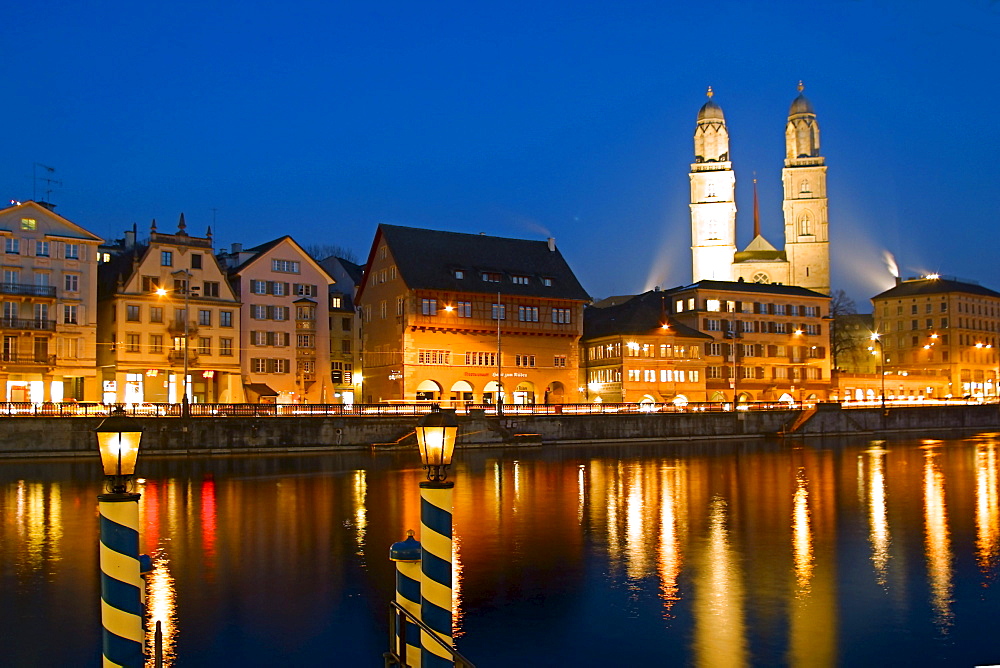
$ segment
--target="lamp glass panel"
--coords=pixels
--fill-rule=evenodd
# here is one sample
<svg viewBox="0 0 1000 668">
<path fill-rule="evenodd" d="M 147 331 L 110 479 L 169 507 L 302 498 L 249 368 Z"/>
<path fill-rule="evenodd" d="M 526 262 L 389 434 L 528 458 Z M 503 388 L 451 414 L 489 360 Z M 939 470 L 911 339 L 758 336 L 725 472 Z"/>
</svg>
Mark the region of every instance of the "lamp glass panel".
<svg viewBox="0 0 1000 668">
<path fill-rule="evenodd" d="M 102 464 L 105 475 L 134 475 L 141 432 L 98 432 L 97 436 L 102 460 Z M 119 460 L 121 467 L 119 471 Z"/>
</svg>

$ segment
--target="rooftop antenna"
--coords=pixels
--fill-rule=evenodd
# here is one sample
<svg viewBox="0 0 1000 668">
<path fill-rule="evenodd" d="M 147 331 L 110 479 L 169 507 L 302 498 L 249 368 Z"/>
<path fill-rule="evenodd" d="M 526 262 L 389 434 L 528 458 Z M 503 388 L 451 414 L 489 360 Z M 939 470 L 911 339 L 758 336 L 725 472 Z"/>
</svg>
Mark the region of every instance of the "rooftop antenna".
<svg viewBox="0 0 1000 668">
<path fill-rule="evenodd" d="M 62 182 L 46 175 L 50 175 L 55 172 L 55 168 L 36 162 L 33 165 L 33 193 L 32 200 L 37 202 L 37 183 L 39 178 L 37 169 L 40 167 L 44 170 L 40 179 L 46 183 L 46 203 L 51 203 L 51 194 L 53 190 L 52 185 L 61 186 Z"/>
</svg>

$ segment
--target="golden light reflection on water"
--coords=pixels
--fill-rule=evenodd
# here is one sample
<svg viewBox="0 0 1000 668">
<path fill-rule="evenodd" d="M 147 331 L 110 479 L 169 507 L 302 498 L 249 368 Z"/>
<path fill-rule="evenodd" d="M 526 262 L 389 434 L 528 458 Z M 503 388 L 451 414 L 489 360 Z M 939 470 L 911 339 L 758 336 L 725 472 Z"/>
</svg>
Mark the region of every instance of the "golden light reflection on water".
<svg viewBox="0 0 1000 668">
<path fill-rule="evenodd" d="M 952 560 L 945 492 L 945 480 L 940 468 L 940 451 L 935 447 L 925 444 L 924 453 L 924 504 L 925 526 L 925 549 L 934 620 L 940 631 L 946 632 L 952 621 Z"/>
<path fill-rule="evenodd" d="M 453 638 L 457 638 L 463 635 L 462 624 L 463 616 L 462 597 L 461 593 L 463 581 L 462 551 L 461 548 L 462 540 L 460 535 L 453 535 L 452 548 L 452 634 Z"/>
<path fill-rule="evenodd" d="M 887 584 L 887 578 L 891 539 L 887 511 L 885 464 L 886 452 L 884 447 L 874 447 L 865 452 L 868 459 L 867 498 L 869 533 L 869 542 L 871 546 L 871 560 L 878 585 L 884 588 Z"/>
<path fill-rule="evenodd" d="M 808 595 L 812 578 L 814 561 L 812 532 L 810 522 L 808 480 L 803 469 L 799 468 L 796 477 L 796 488 L 793 500 L 792 527 L 793 539 L 793 560 L 797 590 L 795 595 L 800 597 Z"/>
<path fill-rule="evenodd" d="M 645 522 L 647 516 L 643 493 L 644 485 L 640 470 L 633 470 L 628 484 L 628 492 L 625 499 L 626 539 L 625 557 L 626 561 L 626 571 L 629 579 L 634 581 L 641 579 L 648 573 L 649 561 L 649 555 L 645 543 L 648 532 Z"/>
<path fill-rule="evenodd" d="M 678 580 L 683 563 L 681 535 L 683 520 L 681 508 L 687 508 L 681 503 L 685 494 L 684 476 L 678 463 L 673 466 L 664 466 L 660 471 L 660 536 L 658 554 L 658 570 L 661 598 L 663 602 L 665 617 L 670 617 L 672 608 L 677 601 L 682 600 Z"/>
<path fill-rule="evenodd" d="M 992 442 L 976 444 L 976 552 L 978 567 L 988 582 L 998 564 L 998 532 L 1000 528 L 1000 499 L 998 499 L 998 476 L 997 443 Z"/>
<path fill-rule="evenodd" d="M 697 566 L 696 585 L 694 593 L 695 625 L 693 647 L 696 664 L 703 667 L 732 668 L 748 664 L 746 633 L 743 605 L 745 600 L 737 553 L 732 548 L 727 527 L 727 504 L 720 496 L 711 500 L 709 519 L 709 531 L 703 553 Z"/>
<path fill-rule="evenodd" d="M 154 561 L 153 571 L 146 576 L 146 601 L 148 617 L 145 640 L 148 658 L 146 662 L 147 668 L 155 668 L 154 656 L 156 622 L 161 622 L 163 666 L 173 666 L 176 659 L 177 627 L 176 588 L 174 579 L 169 570 L 169 560 L 161 554 Z"/>
<path fill-rule="evenodd" d="M 354 507 L 354 520 L 355 540 L 358 555 L 363 555 L 365 548 L 365 540 L 367 528 L 367 510 L 366 506 L 367 486 L 366 470 L 360 469 L 353 472 L 353 492 L 352 496 Z"/>
</svg>

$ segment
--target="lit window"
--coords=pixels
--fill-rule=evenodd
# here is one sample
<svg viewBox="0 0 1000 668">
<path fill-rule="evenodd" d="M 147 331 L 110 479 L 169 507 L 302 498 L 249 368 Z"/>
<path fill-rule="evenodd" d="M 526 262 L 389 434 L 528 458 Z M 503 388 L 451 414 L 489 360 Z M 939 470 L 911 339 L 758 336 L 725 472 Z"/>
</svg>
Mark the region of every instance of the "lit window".
<svg viewBox="0 0 1000 668">
<path fill-rule="evenodd" d="M 21 230 L 36 230 L 37 226 L 37 222 L 36 219 L 30 218 L 21 218 Z"/>
</svg>

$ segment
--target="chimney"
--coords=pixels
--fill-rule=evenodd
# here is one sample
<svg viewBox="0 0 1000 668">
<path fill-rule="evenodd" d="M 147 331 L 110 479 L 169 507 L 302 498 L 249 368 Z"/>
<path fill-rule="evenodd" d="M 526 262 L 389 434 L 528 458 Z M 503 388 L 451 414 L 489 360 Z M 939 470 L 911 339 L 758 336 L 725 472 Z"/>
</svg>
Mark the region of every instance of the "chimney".
<svg viewBox="0 0 1000 668">
<path fill-rule="evenodd" d="M 547 240 L 548 250 L 553 253 L 556 249 L 555 240 L 553 237 L 549 237 Z"/>
<path fill-rule="evenodd" d="M 234 254 L 238 253 L 242 251 L 242 243 L 237 243 L 235 242 L 231 244 L 231 252 Z"/>
<path fill-rule="evenodd" d="M 134 223 L 132 230 L 125 230 L 124 245 L 126 249 L 130 249 L 135 246 L 137 231 Z"/>
</svg>

